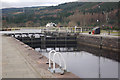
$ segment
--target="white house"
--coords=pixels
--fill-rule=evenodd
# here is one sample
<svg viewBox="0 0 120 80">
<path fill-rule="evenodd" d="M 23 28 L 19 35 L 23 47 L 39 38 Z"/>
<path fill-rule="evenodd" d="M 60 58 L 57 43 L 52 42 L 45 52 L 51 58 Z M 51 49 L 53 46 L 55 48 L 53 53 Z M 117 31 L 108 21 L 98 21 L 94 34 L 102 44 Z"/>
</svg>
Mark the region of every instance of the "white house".
<svg viewBox="0 0 120 80">
<path fill-rule="evenodd" d="M 50 22 L 52 23 L 47 23 L 46 27 L 56 27 L 57 25 L 57 24 Z"/>
</svg>

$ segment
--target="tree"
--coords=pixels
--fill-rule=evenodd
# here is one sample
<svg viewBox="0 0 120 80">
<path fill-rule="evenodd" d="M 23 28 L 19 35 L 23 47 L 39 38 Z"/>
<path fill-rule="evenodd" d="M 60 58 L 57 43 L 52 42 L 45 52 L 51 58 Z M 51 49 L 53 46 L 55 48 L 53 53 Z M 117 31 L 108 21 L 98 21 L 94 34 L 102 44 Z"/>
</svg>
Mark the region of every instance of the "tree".
<svg viewBox="0 0 120 80">
<path fill-rule="evenodd" d="M 40 27 L 40 23 L 38 22 L 33 25 L 36 27 Z"/>
<path fill-rule="evenodd" d="M 26 27 L 32 27 L 34 25 L 33 21 L 30 21 L 26 22 Z"/>
<path fill-rule="evenodd" d="M 2 26 L 5 27 L 7 25 L 7 21 L 6 20 L 2 20 Z"/>
<path fill-rule="evenodd" d="M 72 21 L 71 21 L 67 24 L 71 27 L 76 26 L 78 26 L 76 22 Z"/>
</svg>

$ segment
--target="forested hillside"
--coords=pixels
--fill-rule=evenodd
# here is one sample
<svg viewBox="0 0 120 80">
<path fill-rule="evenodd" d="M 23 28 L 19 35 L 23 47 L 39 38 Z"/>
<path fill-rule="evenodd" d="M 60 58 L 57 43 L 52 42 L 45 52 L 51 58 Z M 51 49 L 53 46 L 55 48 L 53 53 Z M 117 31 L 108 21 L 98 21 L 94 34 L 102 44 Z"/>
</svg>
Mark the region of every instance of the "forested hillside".
<svg viewBox="0 0 120 80">
<path fill-rule="evenodd" d="M 57 6 L 50 6 L 48 7 L 44 6 L 32 7 L 18 8 L 14 8 L 2 9 L 2 17 L 3 27 L 33 27 L 44 26 L 49 22 L 53 22 L 57 24 L 58 24 L 58 26 L 76 26 L 88 26 L 107 25 L 111 25 L 115 27 L 118 27 L 118 14 L 119 16 L 118 8 L 118 4 L 120 3 L 114 2 L 71 2 L 69 3 L 60 4 Z M 98 22 L 96 21 L 99 20 Z"/>
</svg>

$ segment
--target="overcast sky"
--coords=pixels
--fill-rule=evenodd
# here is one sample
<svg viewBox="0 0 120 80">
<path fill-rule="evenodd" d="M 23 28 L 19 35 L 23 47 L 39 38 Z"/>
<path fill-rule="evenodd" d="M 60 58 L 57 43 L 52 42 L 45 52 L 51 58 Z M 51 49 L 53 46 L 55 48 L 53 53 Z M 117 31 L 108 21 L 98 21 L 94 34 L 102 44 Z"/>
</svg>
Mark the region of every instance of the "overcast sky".
<svg viewBox="0 0 120 80">
<path fill-rule="evenodd" d="M 99 1 L 112 1 L 116 2 L 120 0 L 1 0 L 2 4 L 2 6 L 0 6 L 0 8 L 5 8 L 18 7 L 25 7 L 38 6 L 53 6 L 63 3 L 68 2 L 72 2 L 77 1 L 86 2 Z"/>
<path fill-rule="evenodd" d="M 63 3 L 68 2 L 72 2 L 77 0 L 1 0 L 2 4 L 2 8 L 16 7 L 24 7 L 37 6 L 53 6 Z"/>
</svg>

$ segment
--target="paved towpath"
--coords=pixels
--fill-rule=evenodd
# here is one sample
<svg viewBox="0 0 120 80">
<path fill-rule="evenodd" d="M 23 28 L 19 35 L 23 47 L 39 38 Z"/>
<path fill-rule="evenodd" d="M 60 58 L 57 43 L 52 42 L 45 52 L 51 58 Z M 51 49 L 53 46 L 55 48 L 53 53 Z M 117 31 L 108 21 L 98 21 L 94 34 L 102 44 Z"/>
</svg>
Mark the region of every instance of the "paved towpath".
<svg viewBox="0 0 120 80">
<path fill-rule="evenodd" d="M 22 54 L 27 54 L 27 52 L 20 47 L 16 42 L 17 41 L 13 40 L 14 38 L 2 36 L 2 77 L 5 78 L 51 78 L 51 77 L 53 78 L 54 76 L 46 70 L 44 70 L 40 68 L 36 67 L 36 65 L 37 63 L 36 64 L 33 60 L 33 62 L 29 62 L 27 58 L 26 60 L 26 56 Z M 44 75 L 47 74 L 47 76 Z M 37 70 L 38 69 L 40 70 Z"/>
<path fill-rule="evenodd" d="M 2 44 L 2 77 L 5 78 L 79 78 L 79 77 L 70 72 L 68 72 L 63 75 L 58 74 L 54 74 L 50 73 L 47 69 L 48 69 L 48 64 L 45 63 L 49 60 L 44 56 L 41 55 L 43 54 L 41 54 L 25 44 L 14 38 L 6 36 L 2 36 L 2 43 L 0 45 Z M 41 57 L 43 58 L 40 58 Z"/>
</svg>

